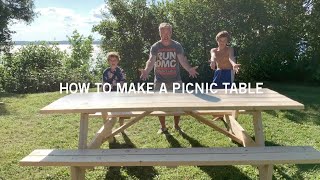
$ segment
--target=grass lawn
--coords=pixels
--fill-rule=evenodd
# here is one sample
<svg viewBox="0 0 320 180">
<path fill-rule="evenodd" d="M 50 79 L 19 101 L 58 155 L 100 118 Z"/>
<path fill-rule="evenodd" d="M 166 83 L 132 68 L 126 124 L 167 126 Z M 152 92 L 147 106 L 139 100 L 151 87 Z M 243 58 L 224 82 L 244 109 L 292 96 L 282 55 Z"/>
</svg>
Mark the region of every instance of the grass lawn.
<svg viewBox="0 0 320 180">
<path fill-rule="evenodd" d="M 35 149 L 77 149 L 78 138 L 79 115 L 45 115 L 37 113 L 40 109 L 66 94 L 52 93 L 46 93 L 19 95 L 13 94 L 0 94 L 0 102 L 4 102 L 0 107 L 0 180 L 35 179 L 70 179 L 69 168 L 65 167 L 21 167 L 17 162 Z M 263 113 L 263 122 L 266 142 L 267 146 L 273 145 L 312 146 L 320 151 L 320 87 L 314 87 L 298 85 L 269 83 L 266 86 L 304 104 L 306 110 L 268 111 Z M 147 117 L 127 130 L 127 136 L 121 135 L 116 138 L 116 142 L 112 144 L 105 143 L 103 148 L 159 148 L 182 147 L 232 147 L 237 145 L 230 142 L 228 138 L 218 133 L 207 126 L 200 124 L 191 117 L 183 116 L 181 122 L 181 126 L 187 135 L 183 136 L 171 130 L 172 136 L 165 137 L 157 134 L 159 123 L 156 117 Z M 98 167 L 93 171 L 87 171 L 86 175 L 87 179 L 174 179 L 178 180 L 209 179 L 258 179 L 257 170 L 250 166 L 215 166 L 209 167 L 191 166 L 177 168 L 155 167 L 130 167 L 112 168 Z M 276 165 L 274 171 L 274 179 L 320 179 L 320 164 L 315 165 Z M 239 115 L 239 121 L 249 132 L 253 137 L 253 129 L 250 115 Z M 89 137 L 91 138 L 101 125 L 102 119 L 91 118 L 89 122 Z M 172 117 L 168 117 L 167 124 L 172 127 Z"/>
</svg>

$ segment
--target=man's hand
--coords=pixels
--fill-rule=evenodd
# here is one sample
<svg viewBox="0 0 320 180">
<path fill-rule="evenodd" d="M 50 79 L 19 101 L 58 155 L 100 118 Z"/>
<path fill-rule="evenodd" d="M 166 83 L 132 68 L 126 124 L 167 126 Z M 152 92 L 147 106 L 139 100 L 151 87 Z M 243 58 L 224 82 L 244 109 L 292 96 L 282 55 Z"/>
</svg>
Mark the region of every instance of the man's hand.
<svg viewBox="0 0 320 180">
<path fill-rule="evenodd" d="M 199 73 L 195 70 L 199 67 L 197 66 L 194 67 L 192 67 L 188 70 L 189 76 L 189 77 L 196 78 L 198 74 L 199 76 Z"/>
<path fill-rule="evenodd" d="M 239 72 L 240 66 L 242 64 L 235 64 L 233 65 L 233 69 L 237 74 Z"/>
<path fill-rule="evenodd" d="M 146 70 L 144 69 L 139 69 L 140 73 L 141 71 L 140 79 L 144 80 L 144 81 L 148 78 L 148 74 Z"/>
</svg>

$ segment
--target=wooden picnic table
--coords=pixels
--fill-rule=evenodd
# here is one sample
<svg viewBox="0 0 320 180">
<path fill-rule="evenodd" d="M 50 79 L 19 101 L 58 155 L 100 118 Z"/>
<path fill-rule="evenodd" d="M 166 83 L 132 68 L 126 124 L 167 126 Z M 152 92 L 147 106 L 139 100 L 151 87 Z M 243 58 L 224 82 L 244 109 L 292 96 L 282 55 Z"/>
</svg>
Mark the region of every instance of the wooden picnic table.
<svg viewBox="0 0 320 180">
<path fill-rule="evenodd" d="M 99 148 L 106 138 L 110 139 L 120 132 L 134 124 L 146 116 L 150 115 L 153 111 L 175 112 L 179 111 L 191 116 L 197 120 L 211 127 L 215 130 L 223 134 L 244 146 L 265 146 L 265 141 L 264 137 L 261 112 L 267 110 L 303 109 L 304 105 L 274 91 L 269 89 L 262 89 L 263 94 L 249 94 L 248 92 L 244 94 L 226 94 L 224 90 L 218 90 L 215 94 L 209 93 L 205 94 L 171 93 L 173 92 L 163 93 L 155 92 L 154 94 L 138 93 L 123 94 L 115 92 L 105 93 L 70 94 L 55 101 L 39 111 L 46 114 L 59 113 L 81 113 L 80 120 L 79 140 L 78 149 L 95 149 Z M 133 112 L 135 111 L 142 112 L 138 116 L 134 117 L 125 124 L 116 129 L 112 130 L 116 121 L 115 117 L 109 119 L 98 131 L 95 137 L 88 143 L 87 137 L 88 131 L 88 118 L 89 114 L 93 114 L 99 112 L 106 116 L 111 112 Z M 233 111 L 232 115 L 228 115 L 224 116 L 224 120 L 229 127 L 225 129 L 218 126 L 213 122 L 196 111 L 214 110 L 219 111 L 226 110 Z M 251 113 L 254 117 L 252 122 L 254 128 L 255 140 L 252 139 L 236 119 L 238 110 L 244 110 Z M 272 165 L 264 165 L 258 167 L 260 176 L 265 177 L 270 177 L 270 170 L 272 175 Z M 84 169 L 79 167 L 72 167 L 71 174 L 73 178 L 84 176 Z"/>
</svg>

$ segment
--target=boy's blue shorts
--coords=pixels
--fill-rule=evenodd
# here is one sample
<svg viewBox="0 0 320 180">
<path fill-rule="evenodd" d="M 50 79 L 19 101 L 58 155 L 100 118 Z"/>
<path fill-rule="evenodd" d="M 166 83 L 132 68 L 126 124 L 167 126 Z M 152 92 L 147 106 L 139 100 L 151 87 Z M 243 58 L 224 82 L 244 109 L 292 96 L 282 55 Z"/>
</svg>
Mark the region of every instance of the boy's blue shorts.
<svg viewBox="0 0 320 180">
<path fill-rule="evenodd" d="M 233 76 L 234 78 L 233 71 L 231 70 L 224 70 L 226 69 L 222 70 L 221 69 L 219 70 L 215 70 L 213 79 L 213 83 L 216 83 L 217 85 L 218 86 L 213 86 L 213 88 L 218 89 L 224 89 L 225 87 L 222 83 L 229 83 L 231 84 L 233 81 Z M 227 87 L 228 89 L 232 86 L 230 85 L 228 86 Z"/>
</svg>

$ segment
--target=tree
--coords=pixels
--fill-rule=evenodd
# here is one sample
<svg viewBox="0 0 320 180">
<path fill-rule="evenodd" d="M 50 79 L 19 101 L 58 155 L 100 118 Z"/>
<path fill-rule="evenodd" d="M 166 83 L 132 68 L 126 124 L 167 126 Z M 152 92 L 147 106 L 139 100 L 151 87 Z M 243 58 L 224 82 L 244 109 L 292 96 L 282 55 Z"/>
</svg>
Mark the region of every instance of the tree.
<svg viewBox="0 0 320 180">
<path fill-rule="evenodd" d="M 77 30 L 74 30 L 72 36 L 68 38 L 70 44 L 71 52 L 71 56 L 65 60 L 65 66 L 70 76 L 73 81 L 86 82 L 91 82 L 93 78 L 91 72 L 90 74 L 90 69 L 92 65 L 92 55 L 93 47 L 92 42 L 93 44 L 93 39 L 91 35 L 87 37 L 82 36 L 84 35 L 79 34 Z"/>
<path fill-rule="evenodd" d="M 125 69 L 128 81 L 137 81 L 139 78 L 139 73 L 138 69 L 144 67 L 148 57 L 149 49 L 152 43 L 154 43 L 158 37 L 158 24 L 157 19 L 152 11 L 152 6 L 148 6 L 146 0 L 109 0 L 107 3 L 111 13 L 114 18 L 109 18 L 102 21 L 99 25 L 94 27 L 94 31 L 99 32 L 103 37 L 102 46 L 105 51 L 118 51 L 121 56 L 120 66 L 125 67 L 130 67 L 130 69 Z"/>
<path fill-rule="evenodd" d="M 92 36 L 84 37 L 85 36 L 79 34 L 77 30 L 74 30 L 73 33 L 74 34 L 70 37 L 67 36 L 69 43 L 70 43 L 72 52 L 71 53 L 71 57 L 66 63 L 67 68 L 72 69 L 80 68 L 84 66 L 88 66 L 89 68 L 91 58 L 92 56 L 93 47 L 92 42 L 93 44 L 93 40 Z"/>
<path fill-rule="evenodd" d="M 11 34 L 15 32 L 9 29 L 9 25 L 15 21 L 13 20 L 21 20 L 26 22 L 29 23 L 32 21 L 35 14 L 33 10 L 34 9 L 34 5 L 33 0 L 1 0 L 0 3 L 0 52 L 4 51 L 8 51 L 8 45 L 10 45 L 11 39 Z"/>
<path fill-rule="evenodd" d="M 148 6 L 145 0 L 108 0 L 107 3 L 113 18 L 108 17 L 94 29 L 104 37 L 103 48 L 108 51 L 115 50 L 124 55 L 124 68 L 129 67 L 128 80 L 136 78 L 133 70 L 143 67 L 148 55 L 150 45 L 159 39 L 157 29 L 160 22 L 170 22 L 173 26 L 173 38 L 181 43 L 184 48 L 190 63 L 194 66 L 199 66 L 200 75 L 198 79 L 189 79 L 186 73 L 182 70 L 182 79 L 186 82 L 192 81 L 203 82 L 212 81 L 212 72 L 209 67 L 210 48 L 217 46 L 215 36 L 219 31 L 226 30 L 230 32 L 232 36 L 231 46 L 235 47 L 238 53 L 238 60 L 242 65 L 242 69 L 238 77 L 241 81 L 250 81 L 271 80 L 275 81 L 290 80 L 303 80 L 312 77 L 319 82 L 320 76 L 320 70 L 316 69 L 319 65 L 320 52 L 319 29 L 319 1 L 313 0 L 257 0 L 253 1 L 241 0 L 219 0 L 215 1 L 205 0 L 187 0 L 153 1 Z M 310 68 L 318 70 L 315 74 L 310 73 Z"/>
</svg>

